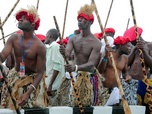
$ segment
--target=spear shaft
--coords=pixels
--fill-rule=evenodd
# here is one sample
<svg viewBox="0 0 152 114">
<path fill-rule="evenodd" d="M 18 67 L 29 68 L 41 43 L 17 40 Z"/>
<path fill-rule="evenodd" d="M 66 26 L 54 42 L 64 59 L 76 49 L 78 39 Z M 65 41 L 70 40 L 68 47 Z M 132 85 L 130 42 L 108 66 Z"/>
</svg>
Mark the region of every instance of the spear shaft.
<svg viewBox="0 0 152 114">
<path fill-rule="evenodd" d="M 78 91 L 75 85 L 74 79 L 71 72 L 69 72 L 71 81 L 72 81 L 73 89 L 75 93 L 75 96 L 77 100 L 78 104 L 81 114 L 84 114 L 84 110 L 81 103 L 78 93 Z M 56 27 L 56 29 L 57 29 L 59 33 L 59 38 L 62 46 L 63 43 L 62 42 L 62 37 L 61 36 L 59 27 L 55 16 L 53 16 Z M 65 60 L 66 64 L 69 64 L 68 60 L 65 54 L 63 55 Z"/>
<path fill-rule="evenodd" d="M 120 80 L 118 72 L 116 66 L 112 52 L 109 52 L 111 61 L 112 61 L 112 65 L 115 72 L 116 82 L 117 80 L 118 88 L 119 88 L 122 99 L 123 104 L 124 108 L 124 110 L 125 114 L 131 114 L 131 111 L 129 105 L 128 107 L 128 103 L 126 99 L 125 98 L 124 93 Z M 104 32 L 104 31 L 101 21 L 97 8 L 94 0 L 92 0 L 92 2 L 95 6 L 95 11 L 100 27 L 101 31 L 104 33 L 103 36 L 106 44 L 108 45 L 108 43 L 106 35 Z"/>
</svg>

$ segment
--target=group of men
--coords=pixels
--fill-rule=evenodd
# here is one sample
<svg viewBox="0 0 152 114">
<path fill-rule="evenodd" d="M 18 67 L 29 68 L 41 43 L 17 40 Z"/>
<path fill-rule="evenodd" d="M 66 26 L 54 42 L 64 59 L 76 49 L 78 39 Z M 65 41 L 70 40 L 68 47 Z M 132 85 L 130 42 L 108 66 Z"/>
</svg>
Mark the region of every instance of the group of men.
<svg viewBox="0 0 152 114">
<path fill-rule="evenodd" d="M 134 26 L 128 30 L 130 34 L 125 33 L 123 36 L 118 36 L 114 39 L 115 30 L 112 28 L 105 29 L 106 35 L 102 37 L 102 33 L 98 34 L 93 34 L 91 31 L 91 26 L 94 21 L 94 17 L 93 13 L 94 9 L 94 5 L 85 4 L 78 12 L 77 20 L 78 22 L 79 32 L 74 34 L 68 41 L 67 45 L 61 45 L 56 42 L 59 36 L 57 29 L 51 29 L 47 32 L 45 41 L 41 42 L 34 33 L 34 30 L 37 30 L 40 24 L 40 19 L 36 9 L 33 7 L 29 7 L 29 9 L 22 9 L 17 12 L 15 16 L 18 21 L 18 28 L 24 32 L 21 34 L 14 34 L 9 37 L 3 49 L 0 54 L 0 59 L 3 63 L 13 51 L 14 65 L 9 71 L 7 76 L 9 84 L 12 88 L 12 97 L 16 100 L 18 105 L 23 108 L 26 107 L 46 107 L 49 105 L 56 105 L 77 106 L 79 105 L 77 101 L 81 102 L 82 106 L 88 106 L 107 105 L 109 106 L 119 104 L 121 97 L 116 79 L 115 72 L 110 54 L 112 53 L 114 59 L 118 74 L 124 89 L 125 95 L 129 104 L 138 105 L 136 104 L 152 106 L 151 98 L 149 98 L 149 91 L 146 90 L 147 85 L 151 90 L 151 75 L 152 57 L 151 48 L 152 44 L 143 40 L 142 35 L 142 29 L 138 27 L 139 40 L 136 40 L 136 34 Z M 4 81 L 1 93 L 1 107 L 4 108 L 8 107 L 13 109 L 13 104 L 7 89 L 7 86 L 4 79 L 0 81 Z M 71 72 L 75 80 L 75 87 L 71 83 L 71 77 L 68 76 Z M 64 57 L 71 61 L 65 65 Z M 133 89 L 127 90 L 128 86 Z M 103 40 L 107 38 L 108 43 Z M 138 92 L 138 103 L 136 96 Z M 140 63 L 144 60 L 144 65 Z M 132 97 L 127 97 L 128 93 Z M 143 72 L 144 69 L 147 72 Z M 147 74 L 147 77 L 143 74 Z M 77 95 L 75 93 L 77 89 Z"/>
</svg>

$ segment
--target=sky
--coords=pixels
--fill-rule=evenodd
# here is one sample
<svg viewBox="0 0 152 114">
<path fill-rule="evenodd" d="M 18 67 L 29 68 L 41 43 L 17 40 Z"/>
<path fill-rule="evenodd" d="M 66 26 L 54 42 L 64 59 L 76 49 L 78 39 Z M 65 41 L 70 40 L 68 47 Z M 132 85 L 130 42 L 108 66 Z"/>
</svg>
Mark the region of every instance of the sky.
<svg viewBox="0 0 152 114">
<path fill-rule="evenodd" d="M 67 0 L 39 0 L 39 6 L 38 11 L 41 21 L 39 29 L 35 31 L 35 33 L 40 34 L 46 35 L 47 31 L 52 28 L 56 28 L 53 17 L 54 16 L 56 17 L 58 25 L 59 25 L 60 31 L 62 34 L 65 13 L 65 9 Z M 111 27 L 115 29 L 116 33 L 115 32 L 115 37 L 120 36 L 122 36 L 127 27 L 128 20 L 130 20 L 129 23 L 128 28 L 134 26 L 131 11 L 130 0 L 114 0 L 112 6 L 106 27 Z M 133 0 L 133 2 L 135 14 L 137 25 L 143 29 L 143 31 L 142 35 L 145 40 L 150 41 L 152 40 L 152 15 L 150 11 L 152 11 L 152 6 L 151 8 L 152 0 Z M 92 0 L 69 0 L 66 18 L 65 24 L 66 23 L 64 31 L 64 37 L 68 36 L 74 32 L 74 30 L 78 29 L 77 22 L 77 13 L 80 8 L 86 4 L 90 4 Z M 3 27 L 4 32 L 4 36 L 18 30 L 17 26 L 17 22 L 14 16 L 15 13 L 21 8 L 26 8 L 26 10 L 28 5 L 38 6 L 37 5 L 37 0 L 20 0 L 19 2 L 10 16 L 7 20 Z M 104 27 L 112 0 L 95 0 L 95 1 L 103 27 Z M 1 21 L 3 22 L 10 11 L 13 7 L 17 0 L 0 0 L 0 13 Z M 101 32 L 101 30 L 95 13 L 93 13 L 95 18 L 94 22 L 91 27 L 92 34 L 93 33 Z M 3 40 L 0 40 L 0 51 L 4 47 L 3 42 Z M 2 38 L 1 32 L 0 34 L 0 38 Z M 8 37 L 4 40 L 7 41 Z"/>
</svg>

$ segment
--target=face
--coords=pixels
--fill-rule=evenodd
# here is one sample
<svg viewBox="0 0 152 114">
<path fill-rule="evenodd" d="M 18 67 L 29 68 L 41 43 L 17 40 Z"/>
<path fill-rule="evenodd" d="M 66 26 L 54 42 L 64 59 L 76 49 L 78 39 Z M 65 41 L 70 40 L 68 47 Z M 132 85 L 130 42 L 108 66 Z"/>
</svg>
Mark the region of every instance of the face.
<svg viewBox="0 0 152 114">
<path fill-rule="evenodd" d="M 83 30 L 87 29 L 89 25 L 89 21 L 82 17 L 81 16 L 78 20 L 78 25 L 79 29 Z"/>
<path fill-rule="evenodd" d="M 50 38 L 51 40 L 50 35 L 51 34 L 47 33 L 46 36 L 44 43 L 47 44 L 51 43 L 50 42 Z"/>
<path fill-rule="evenodd" d="M 129 42 L 121 46 L 121 51 L 126 54 L 128 55 L 131 51 L 132 44 Z"/>
<path fill-rule="evenodd" d="M 28 19 L 27 21 L 26 16 L 23 15 L 19 20 L 18 24 L 18 28 L 24 31 L 28 31 L 27 32 L 31 30 L 32 28 L 32 24 Z"/>
</svg>

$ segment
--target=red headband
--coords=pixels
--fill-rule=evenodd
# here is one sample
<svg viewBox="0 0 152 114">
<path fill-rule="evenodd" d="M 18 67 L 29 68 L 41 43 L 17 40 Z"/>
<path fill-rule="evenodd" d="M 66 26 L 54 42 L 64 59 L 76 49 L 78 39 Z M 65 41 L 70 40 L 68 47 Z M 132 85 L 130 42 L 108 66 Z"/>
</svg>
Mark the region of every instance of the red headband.
<svg viewBox="0 0 152 114">
<path fill-rule="evenodd" d="M 83 13 L 80 13 L 77 17 L 78 20 L 81 16 L 82 17 L 89 21 L 92 21 L 92 24 L 94 22 L 94 18 L 93 14 L 90 16 L 87 15 Z"/>
<path fill-rule="evenodd" d="M 105 33 L 110 33 L 108 32 L 115 33 L 115 30 L 112 28 L 107 28 L 103 31 L 105 31 Z"/>
<path fill-rule="evenodd" d="M 117 36 L 115 40 L 114 38 L 114 44 L 117 45 L 122 45 L 127 43 L 130 42 L 129 38 L 128 37 L 118 36 L 118 38 Z"/>
<path fill-rule="evenodd" d="M 130 28 L 125 31 L 123 35 L 125 37 L 129 37 L 129 38 L 131 42 L 136 40 L 136 34 L 134 26 Z M 143 31 L 142 28 L 138 27 L 137 26 L 137 30 L 139 34 L 140 37 Z"/>
<path fill-rule="evenodd" d="M 35 30 L 37 30 L 40 25 L 40 18 L 37 18 L 39 19 L 35 21 L 35 17 L 31 14 L 27 14 L 29 13 L 26 11 L 21 11 L 17 13 L 16 16 L 16 18 L 19 22 L 19 20 L 24 14 L 26 16 L 26 20 L 27 18 L 31 23 L 35 23 Z"/>
<path fill-rule="evenodd" d="M 97 37 L 100 41 L 101 39 L 103 36 L 103 34 L 102 33 L 96 33 L 94 34 L 96 38 Z"/>
</svg>

